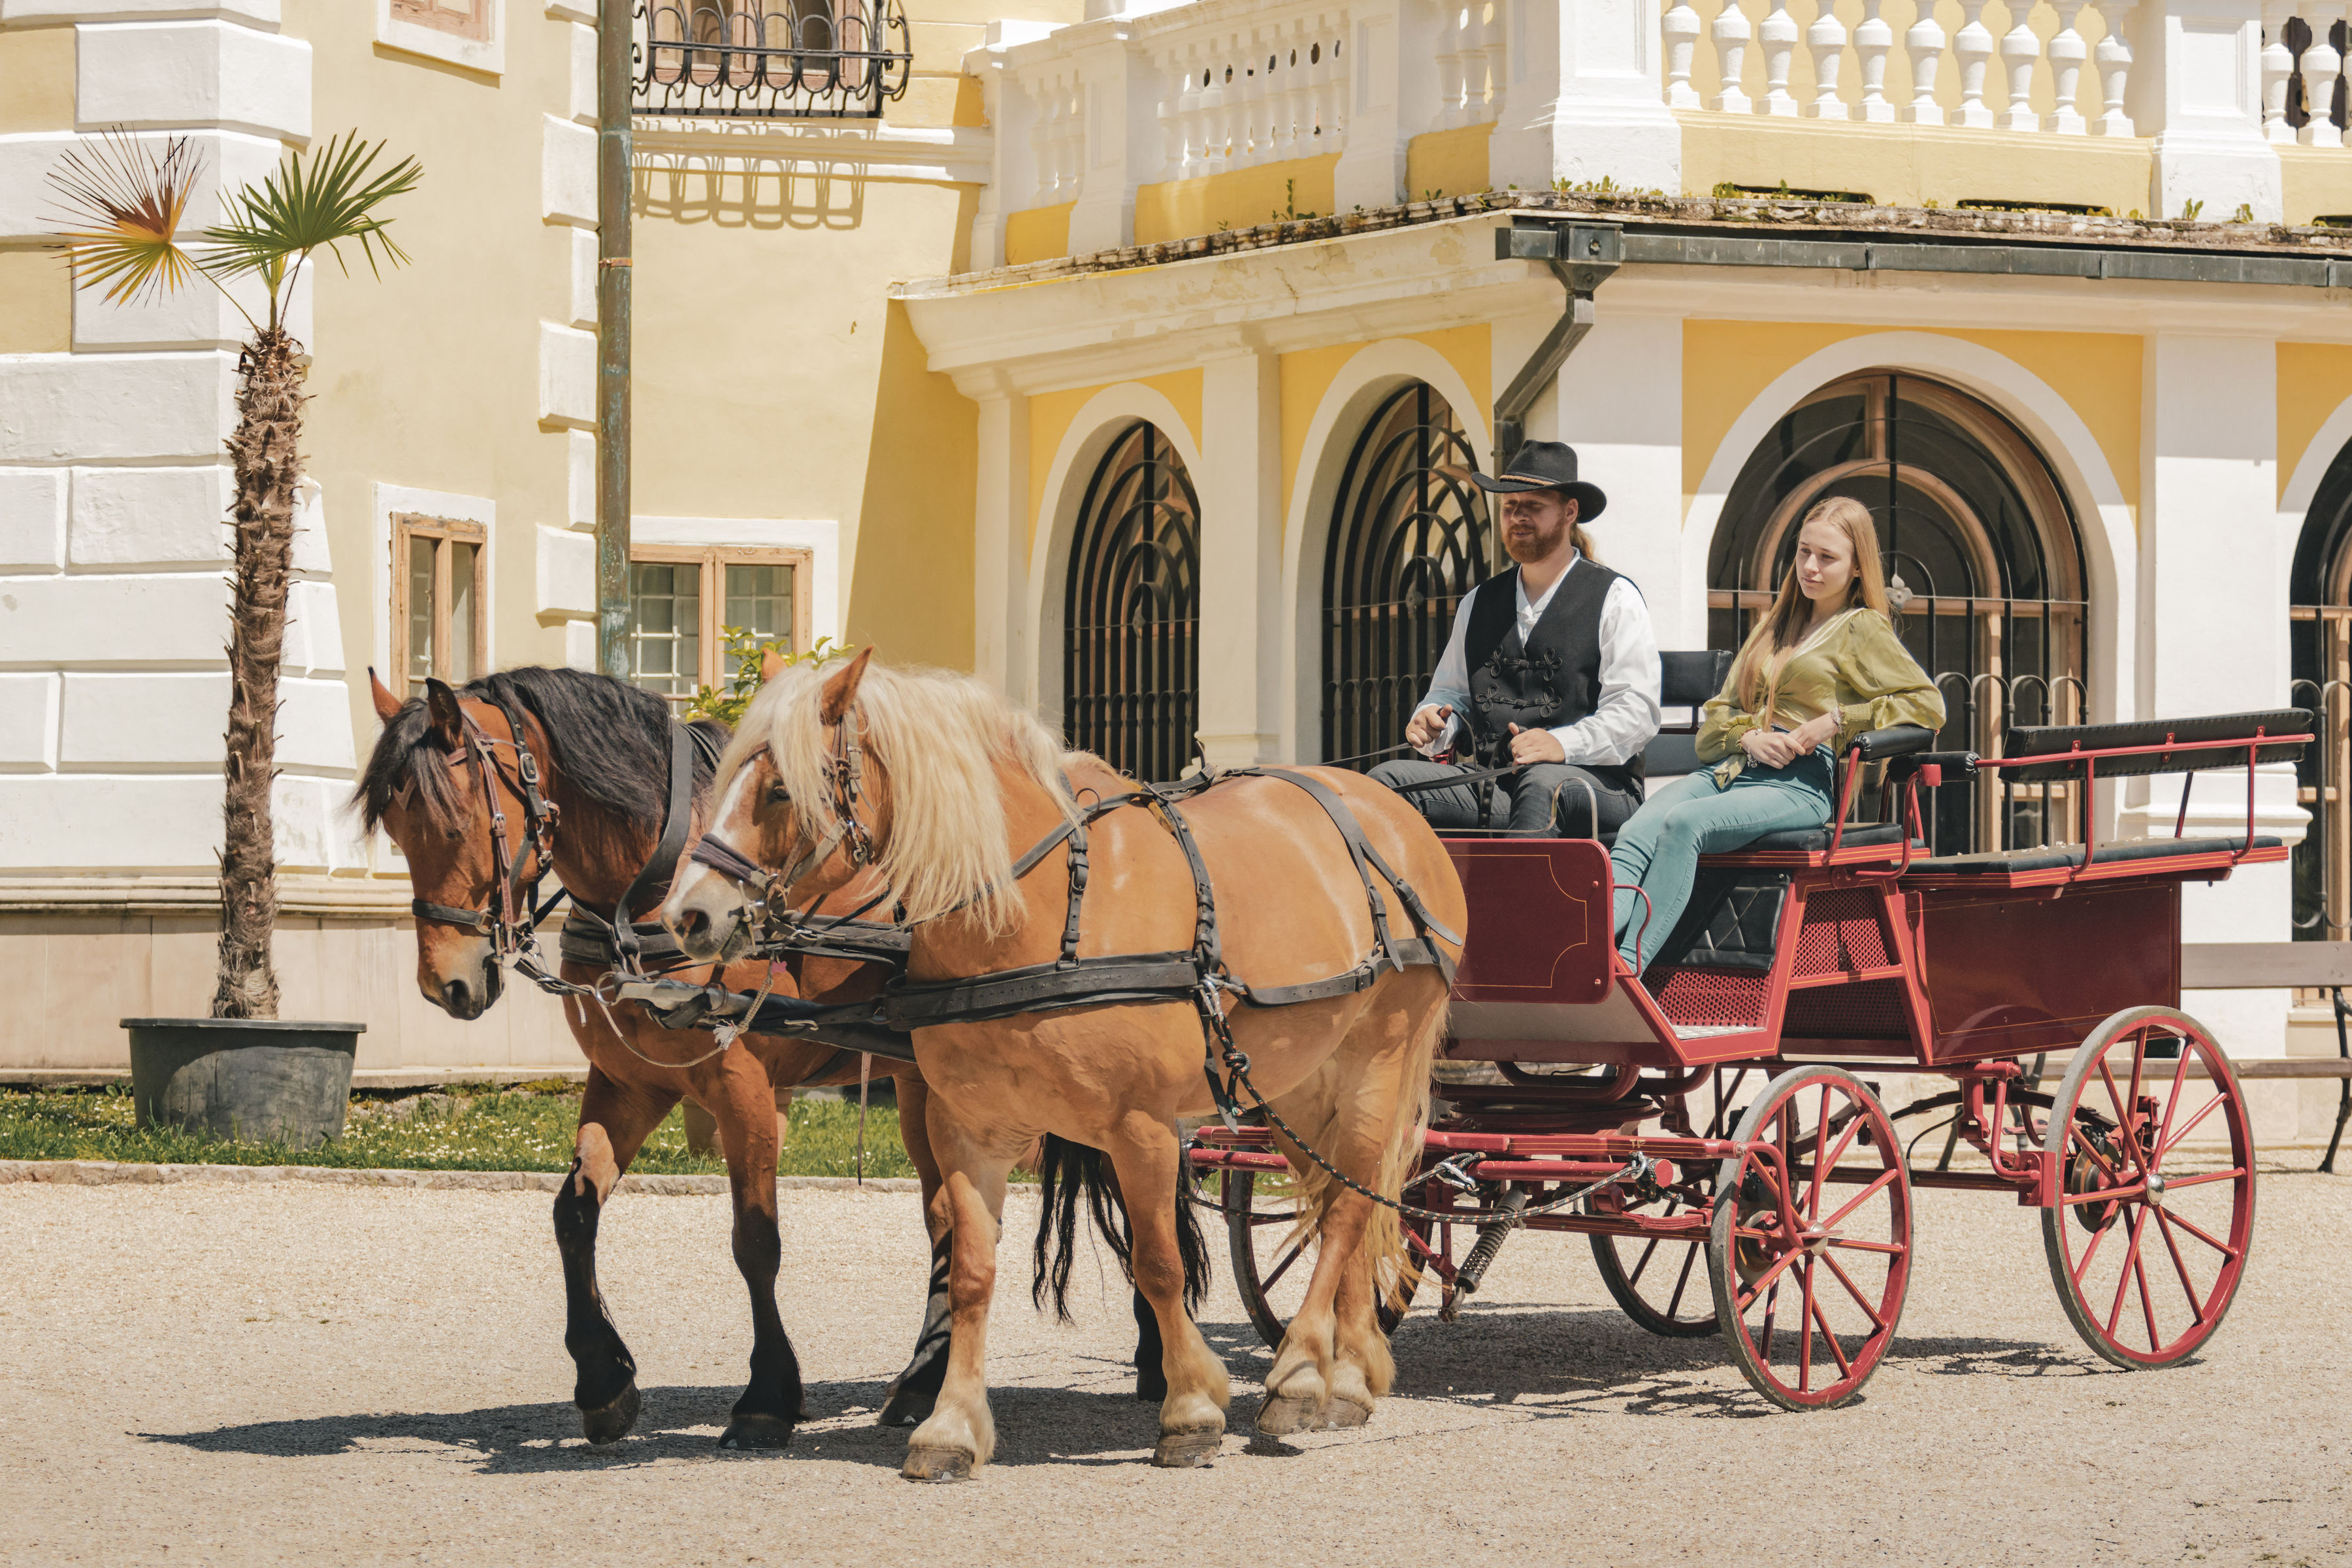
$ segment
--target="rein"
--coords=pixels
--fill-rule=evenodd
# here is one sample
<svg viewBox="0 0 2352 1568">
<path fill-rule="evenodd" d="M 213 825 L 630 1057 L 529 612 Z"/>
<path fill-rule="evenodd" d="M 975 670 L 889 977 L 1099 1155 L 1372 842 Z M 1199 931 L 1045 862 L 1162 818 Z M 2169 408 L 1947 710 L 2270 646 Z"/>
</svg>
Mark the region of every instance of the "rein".
<svg viewBox="0 0 2352 1568">
<path fill-rule="evenodd" d="M 538 762 L 525 742 L 523 717 L 504 698 L 488 697 L 507 719 L 512 739 L 504 742 L 494 741 L 460 702 L 458 709 L 466 748 L 480 774 L 490 823 L 493 876 L 491 901 L 482 909 L 462 909 L 413 898 L 412 913 L 415 918 L 461 927 L 489 937 L 499 959 L 528 954 L 534 946 L 534 931 L 566 894 L 562 888 L 543 904 L 537 904 L 538 889 L 552 865 L 558 811 L 543 797 Z M 505 778 L 523 801 L 525 818 L 524 847 L 530 855 L 533 868 L 526 888 L 522 859 L 509 844 L 508 821 L 496 784 Z M 495 746 L 507 743 L 517 757 L 512 776 L 497 763 Z"/>
</svg>

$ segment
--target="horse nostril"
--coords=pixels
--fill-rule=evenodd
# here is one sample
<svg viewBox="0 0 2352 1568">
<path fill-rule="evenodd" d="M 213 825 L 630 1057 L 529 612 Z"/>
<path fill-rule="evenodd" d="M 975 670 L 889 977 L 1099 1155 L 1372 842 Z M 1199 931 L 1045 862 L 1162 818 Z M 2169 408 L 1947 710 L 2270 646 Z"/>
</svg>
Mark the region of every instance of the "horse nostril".
<svg viewBox="0 0 2352 1568">
<path fill-rule="evenodd" d="M 706 912 L 698 909 L 688 909 L 681 918 L 679 933 L 683 939 L 697 941 L 706 940 L 712 923 Z"/>
<path fill-rule="evenodd" d="M 443 1001 L 446 1010 L 453 1016 L 465 1016 L 469 996 L 469 988 L 463 979 L 454 979 L 446 983 L 443 991 Z"/>
</svg>

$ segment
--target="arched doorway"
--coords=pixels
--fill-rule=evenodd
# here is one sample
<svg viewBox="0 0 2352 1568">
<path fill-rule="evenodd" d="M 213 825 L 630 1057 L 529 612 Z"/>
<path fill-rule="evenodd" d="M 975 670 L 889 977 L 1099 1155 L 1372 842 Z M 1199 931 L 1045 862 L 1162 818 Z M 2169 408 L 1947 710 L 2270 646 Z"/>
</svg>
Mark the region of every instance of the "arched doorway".
<svg viewBox="0 0 2352 1568">
<path fill-rule="evenodd" d="M 1097 753 L 1121 771 L 1148 781 L 1177 778 L 1193 755 L 1198 719 L 1199 503 L 1182 462 L 1154 426 L 1139 420 L 1121 431 L 1096 468 L 1085 492 L 1069 560 L 1066 592 L 1064 700 L 1066 731 L 1072 746 Z"/>
<path fill-rule="evenodd" d="M 2311 814 L 2310 828 L 2294 853 L 2294 933 L 2298 940 L 2352 940 L 2352 788 L 2347 788 L 2347 768 L 2352 766 L 2352 445 L 2337 453 L 2316 489 L 2299 536 L 2290 580 L 2290 639 L 2292 682 L 2289 702 L 2317 711 L 2321 741 L 2298 764 L 2298 799 Z"/>
<path fill-rule="evenodd" d="M 1855 374 L 1820 389 L 1782 419 L 1748 461 L 1730 492 L 1709 554 L 1709 632 L 1713 647 L 1738 648 L 1788 568 L 1801 516 L 1818 500 L 1838 495 L 1863 500 L 1876 521 L 1904 642 L 1939 683 L 1950 716 L 1940 744 L 1996 755 L 2008 725 L 2081 722 L 2085 715 L 2085 569 L 2074 512 L 2048 462 L 2014 425 L 1982 401 L 1941 382 L 1892 369 Z M 1980 778 L 1967 788 L 1941 789 L 1930 834 L 1940 854 L 2065 839 L 2073 835 L 2073 785 L 2003 785 Z"/>
<path fill-rule="evenodd" d="M 1349 454 L 1332 515 L 1324 574 L 1322 755 L 1328 759 L 1360 758 L 1367 768 L 1376 753 L 1401 745 L 1406 724 L 1444 648 L 1460 601 L 1493 570 L 1494 538 L 1482 492 L 1468 477 L 1478 466 L 1460 421 L 1445 399 L 1426 384 L 1413 381 L 1386 397 L 1370 416 Z"/>
</svg>

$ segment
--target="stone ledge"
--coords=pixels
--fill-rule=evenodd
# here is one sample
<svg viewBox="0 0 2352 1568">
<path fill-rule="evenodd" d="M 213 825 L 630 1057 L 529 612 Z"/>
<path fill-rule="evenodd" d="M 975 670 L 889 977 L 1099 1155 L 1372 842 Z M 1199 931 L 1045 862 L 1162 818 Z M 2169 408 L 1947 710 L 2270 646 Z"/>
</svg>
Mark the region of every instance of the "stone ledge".
<svg viewBox="0 0 2352 1568">
<path fill-rule="evenodd" d="M 126 915 L 200 913 L 216 917 L 219 900 L 217 879 L 199 877 L 93 877 L 0 878 L 0 915 L 121 913 Z M 278 879 L 278 911 L 281 916 L 408 921 L 411 917 L 412 889 L 405 878 L 281 876 Z"/>
<path fill-rule="evenodd" d="M 304 1182 L 347 1186 L 443 1191 L 533 1191 L 554 1194 L 567 1177 L 563 1172 L 429 1171 L 282 1166 L 142 1163 L 92 1161 L 0 1161 L 0 1184 L 30 1184 L 91 1186 L 121 1184 L 148 1185 L 194 1184 L 241 1185 Z M 663 1196 L 726 1195 L 730 1188 L 725 1175 L 632 1174 L 622 1177 L 620 1193 Z M 780 1190 L 857 1190 L 862 1184 L 853 1177 L 782 1176 L 777 1184 Z M 921 1184 L 914 1178 L 870 1178 L 861 1186 L 884 1193 L 917 1193 Z"/>
</svg>

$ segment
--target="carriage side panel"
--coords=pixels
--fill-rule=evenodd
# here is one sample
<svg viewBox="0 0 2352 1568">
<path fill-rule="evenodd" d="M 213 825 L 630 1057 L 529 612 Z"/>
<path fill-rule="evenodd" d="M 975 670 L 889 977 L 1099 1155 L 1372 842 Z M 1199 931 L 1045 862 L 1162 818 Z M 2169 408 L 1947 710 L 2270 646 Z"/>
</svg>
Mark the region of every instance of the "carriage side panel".
<svg viewBox="0 0 2352 1568">
<path fill-rule="evenodd" d="M 2053 889 L 1930 888 L 1920 892 L 1920 950 L 1936 1035 L 1928 1060 L 1940 1064 L 2038 1053 L 2074 1051 L 2093 1026 L 2125 1006 L 2178 1005 L 2179 995 L 2179 883 L 2151 879 Z"/>
</svg>

